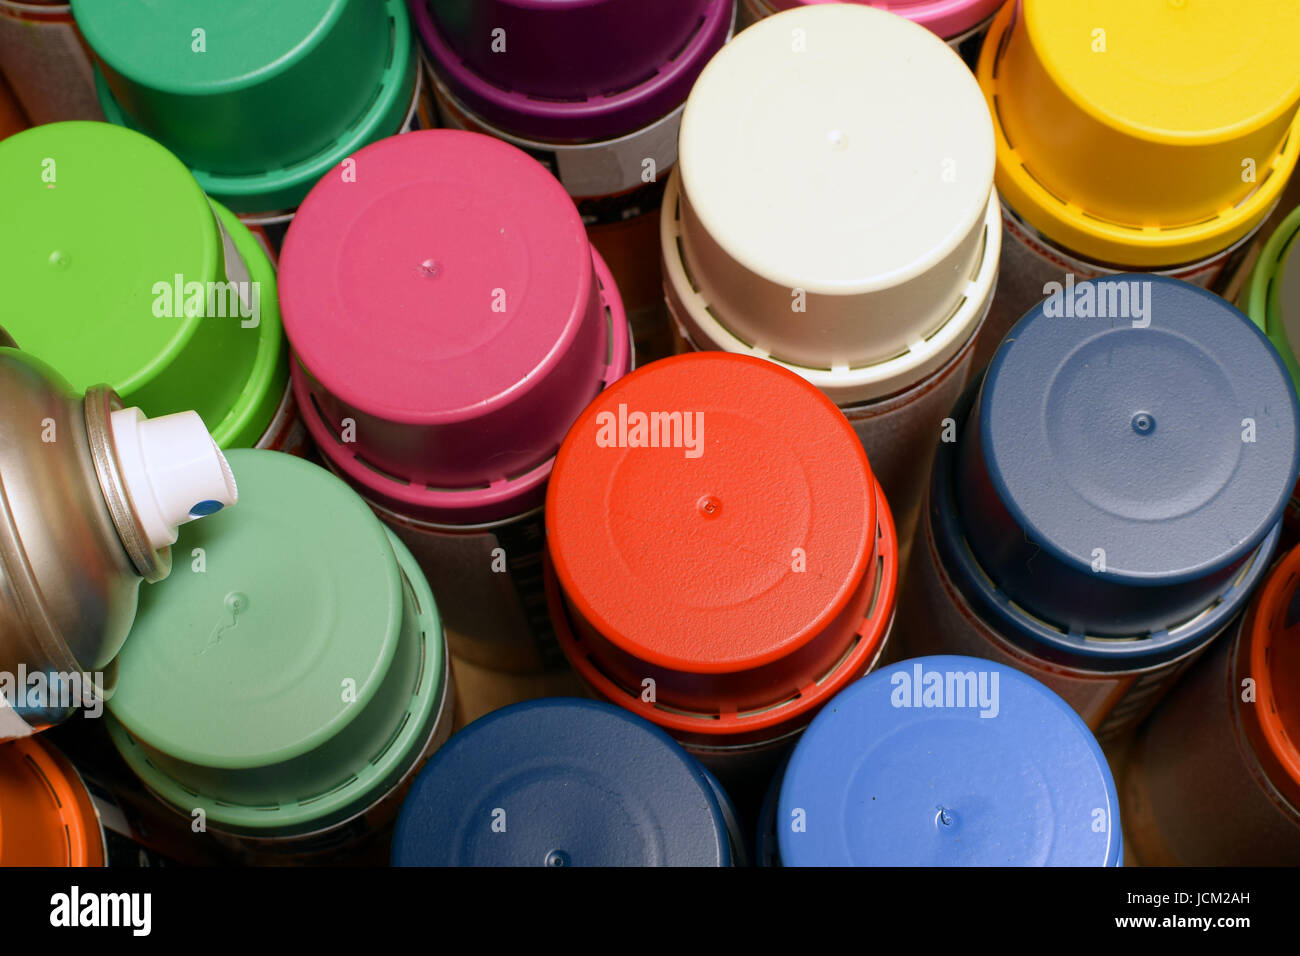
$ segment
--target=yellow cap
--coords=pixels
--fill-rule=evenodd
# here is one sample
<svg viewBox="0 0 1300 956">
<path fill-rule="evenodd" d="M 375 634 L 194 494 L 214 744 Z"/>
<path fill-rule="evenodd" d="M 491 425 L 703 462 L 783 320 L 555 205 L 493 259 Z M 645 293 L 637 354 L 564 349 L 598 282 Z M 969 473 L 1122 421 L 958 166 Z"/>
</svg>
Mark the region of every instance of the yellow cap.
<svg viewBox="0 0 1300 956">
<path fill-rule="evenodd" d="M 1017 214 L 1051 241 L 1098 263 L 1157 269 L 1197 261 L 1222 252 L 1262 222 L 1280 195 L 1300 153 L 1296 111 L 1300 91 L 1300 4 L 1293 0 L 1013 0 L 999 12 L 984 44 L 977 75 L 995 121 L 997 141 L 996 188 Z"/>
</svg>

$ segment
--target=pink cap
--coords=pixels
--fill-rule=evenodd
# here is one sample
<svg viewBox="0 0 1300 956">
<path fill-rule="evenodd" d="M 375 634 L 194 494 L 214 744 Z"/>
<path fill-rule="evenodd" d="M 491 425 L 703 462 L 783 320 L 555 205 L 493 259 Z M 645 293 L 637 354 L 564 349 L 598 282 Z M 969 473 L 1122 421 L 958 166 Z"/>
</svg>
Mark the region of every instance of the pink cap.
<svg viewBox="0 0 1300 956">
<path fill-rule="evenodd" d="M 280 258 L 279 293 L 285 329 L 294 351 L 293 382 L 306 422 L 331 464 L 368 496 L 404 513 L 457 523 L 492 520 L 540 502 L 552 458 L 572 421 L 593 397 L 629 365 L 625 318 L 617 290 L 589 243 L 574 204 L 555 178 L 527 154 L 494 138 L 467 132 L 435 129 L 384 139 L 359 151 L 315 186 L 293 220 Z"/>
<path fill-rule="evenodd" d="M 924 26 L 944 39 L 952 39 L 972 29 L 990 17 L 1001 7 L 1003 0 L 849 0 L 867 5 L 908 18 Z M 778 11 L 819 3 L 836 2 L 836 0 L 768 0 Z"/>
</svg>

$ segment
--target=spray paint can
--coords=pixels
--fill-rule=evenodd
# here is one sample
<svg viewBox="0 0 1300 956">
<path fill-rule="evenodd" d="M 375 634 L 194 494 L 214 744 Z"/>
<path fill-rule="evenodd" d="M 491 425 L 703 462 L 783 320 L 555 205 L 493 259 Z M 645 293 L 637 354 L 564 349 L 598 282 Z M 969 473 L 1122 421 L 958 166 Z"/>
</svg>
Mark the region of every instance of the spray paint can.
<svg viewBox="0 0 1300 956">
<path fill-rule="evenodd" d="M 24 347 L 50 363 L 80 391 L 105 381 L 127 402 L 154 416 L 190 409 L 199 413 L 222 448 L 254 446 L 301 453 L 307 441 L 292 400 L 272 262 L 246 228 L 227 210 L 209 200 L 180 160 L 144 135 L 106 123 L 61 123 L 38 127 L 0 141 L 0 179 L 8 226 L 0 235 L 0 322 Z"/>
<path fill-rule="evenodd" d="M 263 240 L 273 254 L 278 251 L 294 210 L 316 182 L 369 142 L 432 124 L 433 102 L 424 84 L 403 0 L 342 0 L 282 7 L 269 17 L 259 0 L 218 0 L 161 7 L 145 0 L 125 0 L 109 5 L 90 0 L 80 0 L 72 5 L 95 57 L 98 98 L 109 121 L 141 131 L 173 151 L 192 171 L 205 193 L 231 210 Z"/>
<path fill-rule="evenodd" d="M 0 0 L 0 73 L 8 80 L 31 123 L 38 124 L 75 120 L 103 120 L 104 116 L 96 100 L 90 56 L 68 3 L 57 0 Z"/>
<path fill-rule="evenodd" d="M 142 600 L 131 639 L 119 663 L 119 690 L 109 705 L 107 729 L 121 756 L 145 785 L 197 833 L 204 833 L 238 860 L 257 863 L 334 862 L 383 837 L 417 768 L 451 733 L 452 689 L 441 625 L 433 597 L 411 555 L 343 482 L 315 464 L 274 452 L 238 449 L 229 456 L 243 487 L 243 507 L 213 518 L 204 533 L 186 533 L 180 545 L 191 561 L 176 570 L 169 588 Z"/>
<path fill-rule="evenodd" d="M 851 0 L 876 6 L 912 20 L 931 30 L 957 52 L 971 69 L 975 69 L 984 37 L 1002 0 L 887 0 L 881 3 L 870 0 Z M 783 10 L 825 3 L 833 0 L 738 0 L 740 25 L 742 29 Z"/>
<path fill-rule="evenodd" d="M 168 576 L 178 525 L 235 503 L 238 492 L 227 464 L 195 412 L 145 419 L 138 408 L 124 408 L 116 393 L 105 386 L 94 387 L 83 397 L 40 360 L 4 345 L 8 337 L 0 335 L 0 408 L 4 408 L 0 446 L 0 739 L 26 736 L 67 719 L 79 707 L 98 708 L 113 692 L 117 676 L 116 660 L 131 628 L 141 579 L 156 582 Z"/>
<path fill-rule="evenodd" d="M 1031 311 L 1001 346 L 981 383 L 972 385 L 954 411 L 938 454 L 899 619 L 900 650 L 908 655 L 959 653 L 989 658 L 1030 673 L 1068 701 L 1104 743 L 1120 741 L 1139 723 L 1196 657 L 1230 627 L 1267 569 L 1300 456 L 1295 395 L 1284 366 L 1260 330 L 1225 301 L 1191 284 L 1157 276 L 1130 274 L 1068 286 Z"/>
<path fill-rule="evenodd" d="M 661 235 L 667 301 L 687 346 L 733 352 L 776 361 L 822 389 L 849 418 L 892 505 L 903 554 L 910 548 L 939 425 L 966 382 L 978 327 L 994 296 L 1000 239 L 991 123 L 974 79 L 953 52 L 918 24 L 867 6 L 819 4 L 781 13 L 747 29 L 713 59 L 690 94 L 682 124 L 679 164 L 666 193 Z"/>
<path fill-rule="evenodd" d="M 560 180 L 577 205 L 591 241 L 609 265 L 627 309 L 641 362 L 665 356 L 671 351 L 670 325 L 664 310 L 658 252 L 659 211 L 666 181 L 677 158 L 678 129 L 686 96 L 703 67 L 731 35 L 734 7 L 732 0 L 669 0 L 649 5 L 640 0 L 581 0 L 575 3 L 539 5 L 528 0 L 411 0 L 412 14 L 428 54 L 443 125 L 488 134 L 511 143 L 538 159 Z"/>
<path fill-rule="evenodd" d="M 585 700 L 553 698 L 521 703 L 492 713 L 459 732 L 430 761 L 418 777 L 403 806 L 393 841 L 392 861 L 395 866 L 744 866 L 747 854 L 730 800 L 712 775 L 661 729 L 611 704 Z"/>
<path fill-rule="evenodd" d="M 1123 854 L 1119 801 L 1109 766 L 1095 738 L 1066 702 L 1040 682 L 1012 668 L 969 656 L 936 656 L 903 661 L 877 670 L 838 693 L 800 738 L 780 779 L 767 841 L 776 848 L 775 866 L 1121 866 Z"/>
<path fill-rule="evenodd" d="M 588 402 L 630 366 L 630 338 L 616 285 L 588 240 L 572 201 L 553 177 L 520 150 L 481 134 L 437 129 L 382 140 L 356 154 L 356 182 L 331 174 L 308 195 L 289 233 L 282 257 L 281 296 L 292 351 L 294 387 L 311 432 L 328 466 L 347 480 L 414 553 L 434 589 L 454 656 L 500 673 L 568 673 L 549 626 L 540 570 L 544 533 L 540 510 L 554 456 L 567 429 Z"/>
<path fill-rule="evenodd" d="M 1293 51 L 1300 38 L 1300 8 L 1288 0 L 1264 0 L 1245 9 L 1232 3 L 1134 3 L 1118 0 L 1082 4 L 1040 0 L 1008 2 L 994 19 L 976 73 L 994 118 L 997 147 L 996 185 L 1003 202 L 1002 282 L 977 348 L 974 368 L 982 368 L 1014 323 L 1068 272 L 1077 280 L 1145 270 L 1193 282 L 1232 299 L 1245 272 L 1255 235 L 1280 198 L 1300 154 L 1300 83 Z"/>
<path fill-rule="evenodd" d="M 1124 786 L 1130 841 L 1143 865 L 1300 865 L 1300 653 L 1294 624 L 1300 619 L 1297 580 L 1300 576 L 1300 550 L 1293 549 L 1273 566 L 1232 638 L 1224 638 L 1186 677 L 1140 731 L 1129 757 Z"/>
<path fill-rule="evenodd" d="M 579 417 L 560 450 L 547 496 L 548 598 L 559 643 L 585 682 L 600 696 L 661 726 L 715 772 L 739 801 L 755 788 L 760 796 L 782 752 L 832 694 L 876 665 L 892 622 L 897 581 L 897 544 L 887 502 L 848 423 L 829 399 L 801 378 L 773 363 L 721 351 L 671 357 L 643 367 L 606 389 Z"/>
</svg>

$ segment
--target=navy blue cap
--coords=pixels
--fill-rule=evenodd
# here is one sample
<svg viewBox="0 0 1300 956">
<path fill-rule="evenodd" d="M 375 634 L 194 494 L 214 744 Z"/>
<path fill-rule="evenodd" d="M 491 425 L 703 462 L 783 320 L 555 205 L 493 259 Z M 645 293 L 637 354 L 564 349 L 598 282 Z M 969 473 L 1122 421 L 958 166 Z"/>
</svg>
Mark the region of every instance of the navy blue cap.
<svg viewBox="0 0 1300 956">
<path fill-rule="evenodd" d="M 1240 608 L 1267 563 L 1300 463 L 1299 411 L 1285 366 L 1267 339 L 1246 316 L 1219 298 L 1190 283 L 1152 275 L 1119 275 L 1072 285 L 1062 296 L 1076 314 L 1063 316 L 1060 299 L 1039 304 L 1022 319 L 999 348 L 983 383 L 953 412 L 963 424 L 957 447 L 940 446 L 932 489 L 932 523 L 945 566 L 982 612 L 1049 647 L 1046 656 L 1087 667 L 1125 669 L 1172 660 L 1218 632 Z"/>
<path fill-rule="evenodd" d="M 469 725 L 438 750 L 418 776 L 401 810 L 393 842 L 392 863 L 398 866 L 478 865 L 483 866 L 730 866 L 733 861 L 728 819 L 735 820 L 725 795 L 700 764 L 664 732 L 643 719 L 611 704 L 577 699 L 557 698 L 520 703 L 494 712 Z"/>
<path fill-rule="evenodd" d="M 782 866 L 914 865 L 1042 865 L 1119 866 L 1123 858 L 1117 792 L 1106 760 L 1088 727 L 1058 695 L 1028 675 L 990 661 L 958 656 L 916 658 L 883 668 L 849 686 L 829 702 L 809 726 L 793 752 L 781 786 L 776 819 Z"/>
</svg>

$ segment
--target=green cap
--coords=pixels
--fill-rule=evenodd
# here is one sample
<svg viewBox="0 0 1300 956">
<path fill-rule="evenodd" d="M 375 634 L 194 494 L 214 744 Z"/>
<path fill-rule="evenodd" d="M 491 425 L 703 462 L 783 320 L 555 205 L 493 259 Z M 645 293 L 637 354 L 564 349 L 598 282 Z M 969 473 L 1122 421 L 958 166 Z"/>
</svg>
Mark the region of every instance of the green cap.
<svg viewBox="0 0 1300 956">
<path fill-rule="evenodd" d="M 1300 254 L 1297 250 L 1300 245 L 1300 207 L 1290 213 L 1275 230 L 1264 247 L 1240 298 L 1239 305 L 1267 336 L 1284 361 L 1298 392 L 1300 392 L 1300 364 L 1296 356 L 1300 348 Z"/>
<path fill-rule="evenodd" d="M 206 192 L 238 212 L 268 212 L 296 207 L 323 173 L 367 143 L 397 133 L 413 99 L 416 66 L 407 11 L 402 0 L 302 0 L 270 4 L 265 0 L 78 0 L 72 4 L 75 17 L 96 58 L 99 101 L 109 121 L 141 130 L 173 150 L 192 170 Z"/>
<path fill-rule="evenodd" d="M 304 460 L 274 451 L 236 450 L 228 458 L 241 492 L 238 506 L 182 527 L 173 574 L 163 585 L 143 590 L 133 630 L 118 660 L 120 683 L 109 705 L 109 733 L 128 764 L 150 789 L 187 815 L 202 807 L 211 826 L 232 832 L 263 836 L 292 836 L 343 823 L 381 799 L 416 763 L 437 724 L 448 679 L 441 623 L 428 585 L 409 553 L 340 478 Z"/>
<path fill-rule="evenodd" d="M 137 405 L 150 417 L 196 410 L 222 448 L 255 445 L 268 427 L 287 387 L 288 373 L 273 265 L 253 236 L 230 212 L 209 202 L 186 167 L 164 148 L 143 135 L 105 123 L 69 122 L 40 126 L 0 141 L 0 290 L 0 321 L 21 347 L 46 361 L 81 391 L 98 384 L 112 385 L 128 406 Z"/>
</svg>

